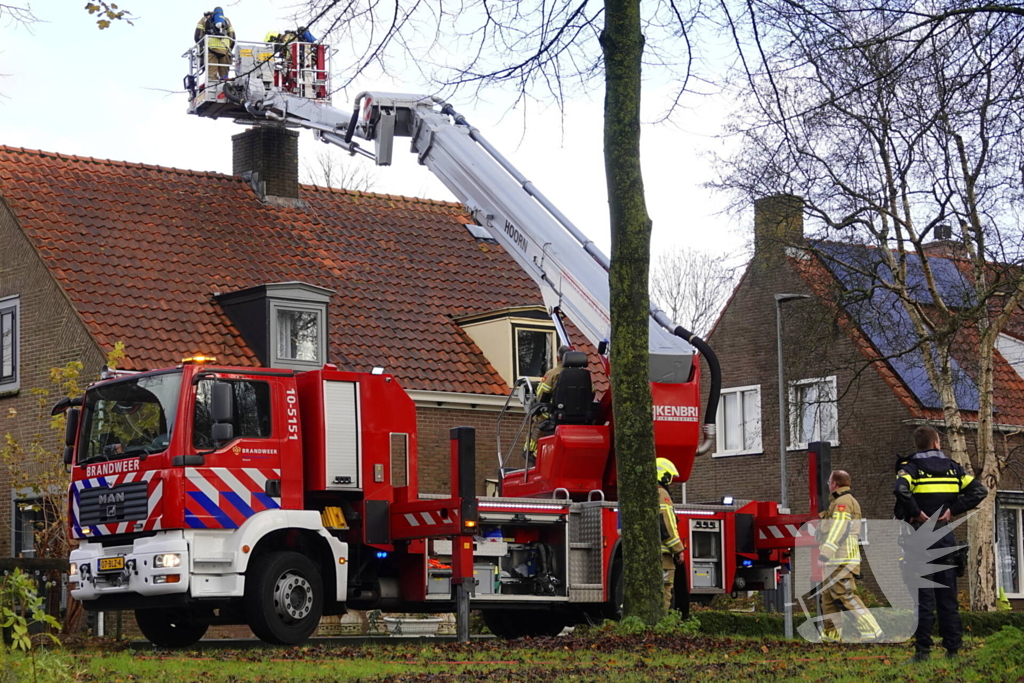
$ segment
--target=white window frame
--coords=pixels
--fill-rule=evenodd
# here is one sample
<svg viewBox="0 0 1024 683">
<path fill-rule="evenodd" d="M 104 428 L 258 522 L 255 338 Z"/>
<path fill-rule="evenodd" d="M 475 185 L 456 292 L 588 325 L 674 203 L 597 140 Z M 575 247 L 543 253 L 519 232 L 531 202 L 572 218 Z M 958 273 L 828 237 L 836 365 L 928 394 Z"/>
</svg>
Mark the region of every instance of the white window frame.
<svg viewBox="0 0 1024 683">
<path fill-rule="evenodd" d="M 13 378 L 5 380 L 0 378 L 0 394 L 17 391 L 20 387 L 20 327 L 21 323 L 20 306 L 20 297 L 16 295 L 0 299 L 0 314 L 13 310 L 14 318 L 13 345 Z"/>
<path fill-rule="evenodd" d="M 836 375 L 824 377 L 808 378 L 790 381 L 788 385 L 788 414 L 789 418 L 788 451 L 806 450 L 808 442 L 795 441 L 799 428 L 800 415 L 797 400 L 797 391 L 799 387 L 815 384 L 828 383 L 831 387 L 831 395 L 836 398 L 831 404 L 833 408 L 833 421 L 835 425 L 835 439 L 828 440 L 832 447 L 840 446 L 839 432 L 838 397 Z M 820 403 L 817 405 L 829 405 L 826 403 Z"/>
<path fill-rule="evenodd" d="M 301 370 L 310 369 L 320 369 L 326 363 L 327 353 L 326 306 L 314 303 L 307 304 L 288 301 L 280 301 L 270 300 L 270 336 L 272 367 Z M 288 358 L 281 355 L 279 343 L 279 324 L 278 317 L 281 312 L 315 313 L 317 317 L 317 361 L 310 361 Z"/>
<path fill-rule="evenodd" d="M 1018 592 L 1006 591 L 1006 597 L 1018 599 L 1024 598 L 1024 567 L 1024 533 L 1024 525 L 1021 520 L 1024 516 L 1024 506 L 1013 504 L 1006 504 L 998 503 L 997 509 L 1015 511 L 1017 530 L 1017 556 Z M 1000 559 L 999 554 L 1003 542 L 1001 538 L 996 547 L 996 568 L 997 588 L 1007 588 L 1002 583 L 1002 573 L 999 565 Z M 994 522 L 994 530 L 998 532 L 998 517 Z"/>
<path fill-rule="evenodd" d="M 742 455 L 759 454 L 763 452 L 762 427 L 763 423 L 762 416 L 761 385 L 749 385 L 737 387 L 722 388 L 716 420 L 718 426 L 717 435 L 716 451 L 711 457 L 728 457 Z M 730 450 L 726 449 L 726 431 L 727 427 L 724 414 L 725 396 L 734 393 L 742 395 L 750 391 L 756 391 L 757 435 L 757 443 L 753 448 L 747 449 L 743 448 Z M 745 443 L 746 439 L 742 438 L 740 443 Z M 745 419 L 742 424 L 745 428 L 746 423 Z M 742 412 L 742 397 L 740 401 Z"/>
</svg>

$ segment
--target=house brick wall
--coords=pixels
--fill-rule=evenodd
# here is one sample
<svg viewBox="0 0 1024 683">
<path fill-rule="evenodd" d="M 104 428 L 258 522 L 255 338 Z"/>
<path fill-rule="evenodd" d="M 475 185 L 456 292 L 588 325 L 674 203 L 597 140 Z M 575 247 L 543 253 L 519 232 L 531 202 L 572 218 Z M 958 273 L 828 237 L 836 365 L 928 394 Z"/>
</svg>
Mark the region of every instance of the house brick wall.
<svg viewBox="0 0 1024 683">
<path fill-rule="evenodd" d="M 104 356 L 81 320 L 4 203 L 0 201 L 0 299 L 15 295 L 20 296 L 19 359 L 20 387 L 16 393 L 0 394 L 0 441 L 8 432 L 25 448 L 41 434 L 41 445 L 52 452 L 55 459 L 60 459 L 62 450 L 59 434 L 49 432 L 47 425 L 50 405 L 58 398 L 53 396 L 46 399 L 41 408 L 39 397 L 33 394 L 33 389 L 51 389 L 50 370 L 73 361 L 84 362 L 83 383 L 92 377 L 96 377 L 104 361 Z M 12 481 L 7 468 L 0 462 L 0 556 L 10 556 L 12 547 Z"/>
<path fill-rule="evenodd" d="M 442 494 L 450 492 L 450 428 L 468 426 L 476 428 L 476 491 L 478 495 L 485 495 L 485 480 L 498 478 L 497 435 L 497 423 L 499 412 L 445 408 L 427 408 L 420 406 L 417 410 L 418 448 L 418 473 L 421 492 Z M 509 413 L 502 422 L 502 450 L 510 456 L 508 461 L 514 466 L 522 464 L 522 436 L 517 443 L 512 443 L 522 419 L 522 414 Z"/>
<path fill-rule="evenodd" d="M 814 299 L 783 303 L 783 348 L 785 382 L 835 375 L 838 393 L 839 445 L 832 449 L 832 467 L 850 472 L 856 494 L 866 515 L 891 517 L 892 504 L 891 485 L 895 453 L 913 452 L 912 427 L 903 423 L 911 416 L 877 372 L 867 366 L 863 356 L 846 335 L 835 327 L 832 339 L 821 339 L 822 319 L 831 313 Z M 809 293 L 807 285 L 783 260 L 755 258 L 709 339 L 721 363 L 724 388 L 758 384 L 761 392 L 761 454 L 724 457 L 705 456 L 697 459 L 687 492 L 691 502 L 716 500 L 727 494 L 742 499 L 780 500 L 779 414 L 775 293 Z M 787 451 L 787 473 L 790 507 L 796 514 L 809 511 L 806 451 Z M 708 387 L 705 378 L 703 393 L 706 398 Z"/>
</svg>

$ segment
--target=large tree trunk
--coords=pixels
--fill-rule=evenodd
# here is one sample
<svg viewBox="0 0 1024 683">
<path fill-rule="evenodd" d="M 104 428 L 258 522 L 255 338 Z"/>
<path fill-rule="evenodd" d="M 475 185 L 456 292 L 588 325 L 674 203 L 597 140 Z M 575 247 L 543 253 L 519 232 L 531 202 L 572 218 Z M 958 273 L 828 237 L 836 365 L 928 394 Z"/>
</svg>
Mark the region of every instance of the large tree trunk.
<svg viewBox="0 0 1024 683">
<path fill-rule="evenodd" d="M 608 0 L 605 4 L 606 26 L 600 38 L 605 62 L 606 86 L 604 117 L 604 147 L 611 222 L 611 268 L 610 272 L 612 384 L 619 499 L 624 561 L 624 616 L 636 616 L 651 626 L 664 614 L 661 587 L 660 543 L 656 475 L 649 376 L 648 331 L 648 281 L 651 223 L 646 209 L 640 161 L 641 68 L 644 40 L 641 29 L 639 0 Z"/>
</svg>

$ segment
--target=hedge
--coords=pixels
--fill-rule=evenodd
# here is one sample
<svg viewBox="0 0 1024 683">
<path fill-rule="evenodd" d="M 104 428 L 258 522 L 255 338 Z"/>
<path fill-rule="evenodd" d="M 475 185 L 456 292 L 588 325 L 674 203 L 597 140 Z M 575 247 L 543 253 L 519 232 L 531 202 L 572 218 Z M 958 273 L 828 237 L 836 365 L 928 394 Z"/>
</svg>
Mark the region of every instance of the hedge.
<svg viewBox="0 0 1024 683">
<path fill-rule="evenodd" d="M 782 614 L 774 613 L 743 613 L 712 611 L 694 611 L 700 622 L 700 632 L 709 635 L 727 636 L 780 637 L 784 636 L 784 618 Z M 1024 630 L 1024 612 L 960 612 L 965 630 L 968 634 L 978 637 L 983 637 L 993 634 L 1005 626 L 1013 626 Z M 794 629 L 798 629 L 806 618 L 803 614 L 794 614 Z M 887 629 L 885 623 L 879 623 L 883 630 Z"/>
</svg>

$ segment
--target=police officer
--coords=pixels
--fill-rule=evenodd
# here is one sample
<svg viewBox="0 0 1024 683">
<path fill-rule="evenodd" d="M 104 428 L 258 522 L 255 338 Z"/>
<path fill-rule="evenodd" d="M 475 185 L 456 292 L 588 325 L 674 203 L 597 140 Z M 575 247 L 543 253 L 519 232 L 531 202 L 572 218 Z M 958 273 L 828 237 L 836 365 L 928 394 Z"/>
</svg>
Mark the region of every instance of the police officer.
<svg viewBox="0 0 1024 683">
<path fill-rule="evenodd" d="M 221 7 L 217 7 L 211 12 L 206 12 L 197 24 L 194 33 L 194 42 L 198 43 L 204 36 L 208 36 L 207 45 L 208 81 L 216 81 L 226 79 L 232 59 L 235 37 L 235 33 L 231 22 L 225 15 Z"/>
<path fill-rule="evenodd" d="M 821 640 L 834 642 L 842 639 L 843 612 L 850 612 L 854 617 L 856 626 L 862 640 L 877 641 L 883 637 L 883 633 L 874 617 L 855 593 L 861 559 L 859 547 L 860 521 L 862 517 L 859 504 L 851 492 L 851 477 L 846 471 L 836 470 L 831 472 L 828 482 L 830 493 L 830 503 L 828 509 L 822 513 L 821 537 L 818 560 L 821 567 L 828 572 L 821 584 L 823 631 Z"/>
<path fill-rule="evenodd" d="M 677 518 L 668 488 L 673 479 L 679 476 L 678 470 L 672 461 L 665 458 L 658 458 L 656 462 L 658 481 L 660 524 L 662 548 L 663 592 L 666 610 L 672 607 L 676 565 L 683 565 L 685 546 L 679 536 Z"/>
<path fill-rule="evenodd" d="M 939 432 L 933 427 L 925 425 L 915 429 L 914 438 L 917 453 L 898 463 L 894 491 L 898 508 L 905 520 L 916 528 L 937 515 L 937 526 L 943 526 L 953 517 L 976 507 L 987 496 L 987 489 L 963 468 L 942 452 Z M 936 607 L 938 611 L 939 627 L 947 657 L 955 657 L 962 645 L 963 628 L 958 612 L 956 569 L 950 568 L 928 576 L 942 587 L 920 589 L 918 597 L 918 619 L 915 635 L 915 661 L 926 661 L 930 655 Z M 937 548 L 952 548 L 957 544 L 952 533 L 948 532 L 932 547 Z"/>
</svg>

